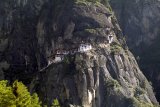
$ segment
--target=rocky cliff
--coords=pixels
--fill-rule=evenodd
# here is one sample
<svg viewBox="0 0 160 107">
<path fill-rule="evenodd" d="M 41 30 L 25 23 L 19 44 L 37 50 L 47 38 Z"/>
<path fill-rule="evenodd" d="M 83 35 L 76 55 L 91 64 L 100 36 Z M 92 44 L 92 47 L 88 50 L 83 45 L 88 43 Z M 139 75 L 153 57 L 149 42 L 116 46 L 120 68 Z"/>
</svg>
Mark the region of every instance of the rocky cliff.
<svg viewBox="0 0 160 107">
<path fill-rule="evenodd" d="M 159 0 L 128 0 L 111 0 L 110 2 L 112 6 L 113 10 L 114 10 L 122 29 L 123 29 L 123 33 L 126 35 L 128 44 L 131 49 L 136 50 L 136 48 L 138 48 L 137 50 L 143 50 L 144 45 L 145 46 L 149 46 L 154 42 L 156 38 L 159 34 L 160 33 L 159 29 L 160 25 L 159 26 L 160 20 L 158 17 L 160 17 L 160 4 Z"/>
<path fill-rule="evenodd" d="M 160 86 L 158 85 L 160 80 L 160 75 L 159 71 L 160 65 L 159 66 L 160 60 L 160 47 L 159 49 L 160 43 L 159 44 L 160 36 L 160 18 L 159 20 L 160 14 L 160 1 L 158 0 L 110 0 L 111 5 L 117 17 L 124 34 L 126 36 L 126 40 L 129 47 L 137 57 L 137 59 L 143 72 L 146 76 L 152 83 L 157 94 L 156 94 L 159 101 L 160 97 L 160 93 L 159 92 Z"/>
<path fill-rule="evenodd" d="M 151 107 L 158 104 L 153 92 L 152 87 L 140 70 L 134 57 L 127 47 L 118 24 L 118 23 L 109 6 L 106 1 L 98 2 L 79 0 L 58 0 L 60 1 L 52 0 L 2 0 L 0 3 L 0 16 L 0 36 L 1 40 L 0 45 L 0 78 L 10 80 L 11 82 L 16 79 L 20 80 L 30 87 L 30 92 L 37 91 L 43 103 L 49 106 L 56 97 L 58 99 L 62 107 L 68 107 L 66 106 L 74 107 L 78 106 L 89 107 Z M 88 43 L 92 45 L 92 49 L 83 53 L 79 52 L 65 55 L 63 61 L 56 63 L 52 63 L 48 66 L 49 56 L 53 56 L 57 49 L 60 50 L 69 50 L 73 49 L 78 45 L 83 43 Z M 114 40 L 109 43 L 108 39 L 111 34 Z"/>
</svg>

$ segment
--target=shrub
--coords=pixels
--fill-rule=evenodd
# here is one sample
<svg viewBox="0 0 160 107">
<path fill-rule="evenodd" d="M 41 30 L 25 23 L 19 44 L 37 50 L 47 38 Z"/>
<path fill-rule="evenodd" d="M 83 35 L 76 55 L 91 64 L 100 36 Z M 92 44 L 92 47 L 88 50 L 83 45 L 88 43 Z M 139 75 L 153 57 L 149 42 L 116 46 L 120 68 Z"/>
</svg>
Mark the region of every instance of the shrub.
<svg viewBox="0 0 160 107">
<path fill-rule="evenodd" d="M 110 51 L 111 49 L 111 53 L 115 54 L 119 54 L 121 52 L 122 48 L 120 44 L 114 43 L 112 45 L 111 43 Z"/>
<path fill-rule="evenodd" d="M 51 107 L 60 107 L 58 99 L 54 99 L 54 100 Z"/>
<path fill-rule="evenodd" d="M 106 82 L 106 86 L 108 87 L 117 88 L 115 87 L 120 87 L 120 86 L 117 80 L 111 79 L 110 79 Z"/>
</svg>

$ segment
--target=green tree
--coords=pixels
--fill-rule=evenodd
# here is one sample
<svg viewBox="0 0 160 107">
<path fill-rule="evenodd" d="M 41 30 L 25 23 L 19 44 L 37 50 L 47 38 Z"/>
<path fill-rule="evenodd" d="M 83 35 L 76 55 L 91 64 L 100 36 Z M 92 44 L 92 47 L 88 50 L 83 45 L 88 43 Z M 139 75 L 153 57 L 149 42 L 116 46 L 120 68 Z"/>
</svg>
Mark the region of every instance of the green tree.
<svg viewBox="0 0 160 107">
<path fill-rule="evenodd" d="M 51 107 L 60 107 L 58 99 L 54 99 Z"/>
<path fill-rule="evenodd" d="M 32 96 L 28 91 L 28 90 L 25 85 L 21 82 L 15 81 L 12 86 L 9 86 L 7 81 L 3 81 L 5 80 L 1 81 L 0 82 L 0 107 L 41 107 L 41 102 L 40 104 L 39 99 L 37 95 L 37 94 L 34 93 Z"/>
<path fill-rule="evenodd" d="M 7 81 L 0 81 L 0 107 L 16 107 L 16 103 L 15 102 L 16 98 L 14 94 L 13 95 L 13 91 L 12 87 L 8 87 L 7 85 Z"/>
</svg>

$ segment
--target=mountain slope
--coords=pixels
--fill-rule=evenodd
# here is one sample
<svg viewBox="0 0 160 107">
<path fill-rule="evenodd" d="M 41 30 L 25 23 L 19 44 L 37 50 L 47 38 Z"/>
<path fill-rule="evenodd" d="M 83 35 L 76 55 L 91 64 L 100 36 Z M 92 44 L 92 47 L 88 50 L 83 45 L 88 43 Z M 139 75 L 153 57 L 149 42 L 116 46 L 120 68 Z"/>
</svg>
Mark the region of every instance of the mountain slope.
<svg viewBox="0 0 160 107">
<path fill-rule="evenodd" d="M 21 80 L 30 87 L 30 91 L 37 91 L 44 104 L 50 105 L 55 98 L 58 98 L 62 106 L 63 107 L 69 106 L 100 107 L 124 107 L 131 106 L 135 107 L 139 106 L 152 107 L 157 104 L 158 104 L 153 92 L 152 88 L 145 77 L 140 70 L 136 62 L 134 57 L 127 47 L 116 19 L 110 8 L 98 2 L 63 0 L 58 1 L 50 0 L 37 0 L 33 1 L 31 0 L 13 1 L 5 0 L 0 3 L 3 7 L 0 13 L 3 17 L 1 20 L 0 34 L 2 41 L 0 46 L 2 47 L 1 52 L 1 78 L 10 80 L 11 82 L 16 79 Z M 74 49 L 78 46 L 86 43 L 91 44 L 93 49 L 83 52 L 78 52 L 66 55 L 63 61 L 57 63 L 53 63 L 48 65 L 48 61 L 55 59 L 49 56 L 55 56 L 56 50 L 70 50 Z M 110 40 L 110 35 L 113 40 Z"/>
</svg>

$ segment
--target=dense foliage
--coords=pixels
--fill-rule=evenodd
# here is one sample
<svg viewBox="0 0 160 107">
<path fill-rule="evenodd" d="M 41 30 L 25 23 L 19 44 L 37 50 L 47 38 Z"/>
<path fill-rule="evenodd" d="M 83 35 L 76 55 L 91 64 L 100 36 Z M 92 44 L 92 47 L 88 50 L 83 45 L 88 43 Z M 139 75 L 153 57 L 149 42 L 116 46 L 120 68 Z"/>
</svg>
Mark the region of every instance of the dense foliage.
<svg viewBox="0 0 160 107">
<path fill-rule="evenodd" d="M 35 93 L 32 95 L 29 93 L 27 87 L 21 82 L 16 81 L 11 85 L 13 86 L 8 85 L 8 82 L 4 80 L 2 81 L 0 81 L 0 107 L 41 107 L 41 101 L 40 103 L 39 98 L 37 94 Z M 54 100 L 51 107 L 60 107 L 59 104 L 59 103 L 58 99 L 54 99 Z"/>
<path fill-rule="evenodd" d="M 22 82 L 15 81 L 12 85 L 13 86 L 9 86 L 7 81 L 0 81 L 0 107 L 42 107 L 39 105 L 41 105 L 39 101 L 39 99 L 37 95 L 38 94 L 33 93 L 35 94 L 31 95 L 30 94 L 27 89 L 25 85 L 24 86 Z"/>
</svg>

